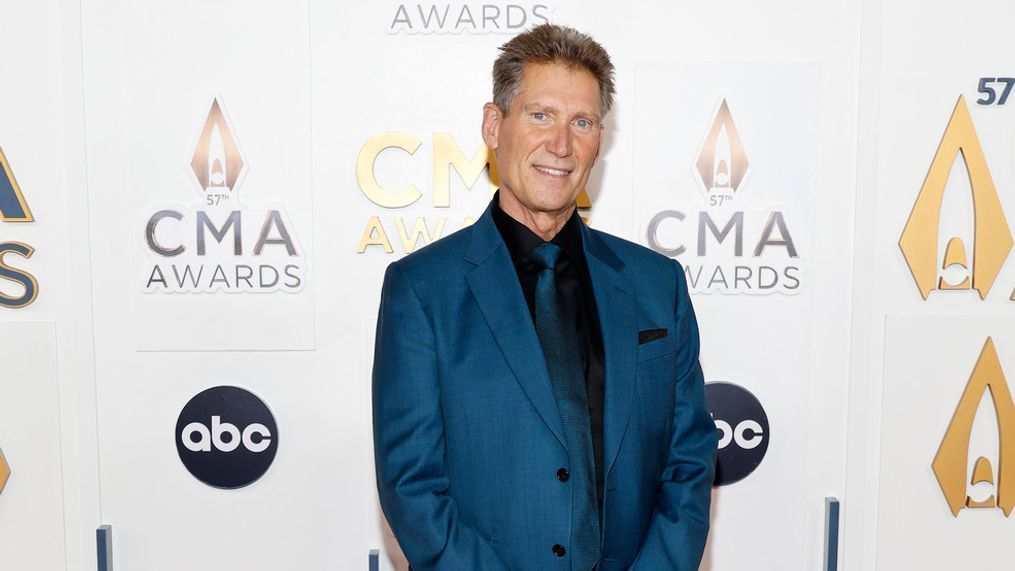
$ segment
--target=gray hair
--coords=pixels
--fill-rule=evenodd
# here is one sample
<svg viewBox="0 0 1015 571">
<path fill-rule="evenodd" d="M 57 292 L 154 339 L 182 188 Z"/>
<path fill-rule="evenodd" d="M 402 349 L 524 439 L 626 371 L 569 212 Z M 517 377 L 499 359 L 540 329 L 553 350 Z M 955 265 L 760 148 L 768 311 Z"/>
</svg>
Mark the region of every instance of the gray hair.
<svg viewBox="0 0 1015 571">
<path fill-rule="evenodd" d="M 560 63 L 573 68 L 581 68 L 589 72 L 598 82 L 601 100 L 601 110 L 604 117 L 611 108 L 615 91 L 614 84 L 614 67 L 606 50 L 589 36 L 571 28 L 546 23 L 519 34 L 499 48 L 501 53 L 493 64 L 493 102 L 507 115 L 510 105 L 521 84 L 524 63 Z"/>
</svg>

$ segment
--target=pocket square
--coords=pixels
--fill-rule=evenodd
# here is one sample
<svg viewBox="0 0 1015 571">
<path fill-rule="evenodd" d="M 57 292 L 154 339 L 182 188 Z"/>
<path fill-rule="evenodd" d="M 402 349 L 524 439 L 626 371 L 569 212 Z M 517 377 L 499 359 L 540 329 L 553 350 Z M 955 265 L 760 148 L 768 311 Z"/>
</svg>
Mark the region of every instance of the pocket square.
<svg viewBox="0 0 1015 571">
<path fill-rule="evenodd" d="M 668 329 L 656 329 L 651 329 L 639 331 L 638 336 L 638 341 L 639 345 L 645 344 L 652 341 L 664 338 L 668 335 Z"/>
</svg>

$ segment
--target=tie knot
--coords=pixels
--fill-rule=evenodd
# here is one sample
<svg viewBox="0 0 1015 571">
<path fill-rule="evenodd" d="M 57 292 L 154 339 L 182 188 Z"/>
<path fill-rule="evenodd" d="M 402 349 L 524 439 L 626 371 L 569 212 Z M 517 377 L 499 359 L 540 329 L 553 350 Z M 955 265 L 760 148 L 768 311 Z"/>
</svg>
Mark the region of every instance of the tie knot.
<svg viewBox="0 0 1015 571">
<path fill-rule="evenodd" d="M 544 243 L 530 251 L 529 258 L 535 263 L 546 269 L 554 270 L 561 252 L 560 247 L 552 243 Z"/>
</svg>

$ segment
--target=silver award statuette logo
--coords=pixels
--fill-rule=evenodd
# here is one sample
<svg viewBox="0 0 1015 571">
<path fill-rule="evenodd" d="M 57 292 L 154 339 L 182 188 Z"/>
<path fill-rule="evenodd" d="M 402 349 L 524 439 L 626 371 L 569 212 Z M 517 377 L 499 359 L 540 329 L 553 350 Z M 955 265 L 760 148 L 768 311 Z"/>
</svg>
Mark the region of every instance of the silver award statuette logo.
<svg viewBox="0 0 1015 571">
<path fill-rule="evenodd" d="M 202 130 L 190 165 L 200 187 L 207 197 L 208 205 L 215 205 L 224 200 L 230 200 L 241 177 L 246 171 L 246 163 L 242 155 L 220 101 L 217 97 L 213 102 Z"/>
<path fill-rule="evenodd" d="M 706 199 L 714 206 L 719 206 L 726 202 L 732 201 L 736 193 L 742 186 L 749 172 L 750 164 L 740 134 L 734 121 L 726 97 L 722 98 L 692 170 L 704 193 Z"/>
</svg>

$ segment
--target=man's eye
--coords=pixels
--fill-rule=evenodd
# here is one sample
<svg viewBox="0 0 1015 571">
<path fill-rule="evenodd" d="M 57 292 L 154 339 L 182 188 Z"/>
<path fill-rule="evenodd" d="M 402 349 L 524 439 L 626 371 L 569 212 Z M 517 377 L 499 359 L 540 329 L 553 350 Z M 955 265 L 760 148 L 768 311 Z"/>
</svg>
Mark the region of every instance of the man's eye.
<svg viewBox="0 0 1015 571">
<path fill-rule="evenodd" d="M 586 119 L 576 119 L 575 123 L 577 127 L 585 129 L 590 128 L 593 126 L 592 122 Z"/>
<path fill-rule="evenodd" d="M 533 112 L 531 115 L 532 118 L 536 120 L 541 121 L 545 119 L 546 118 L 546 114 L 542 112 Z"/>
</svg>

